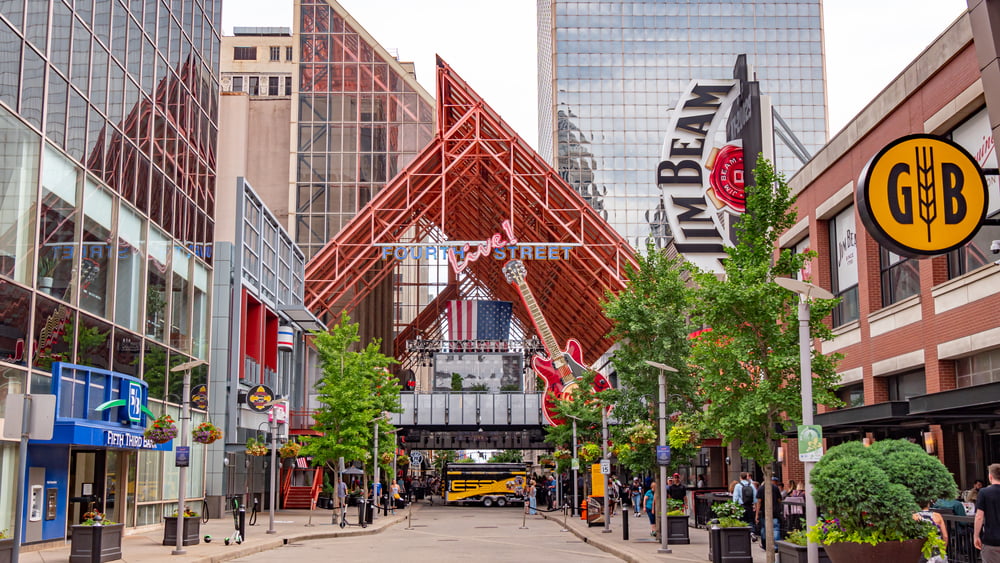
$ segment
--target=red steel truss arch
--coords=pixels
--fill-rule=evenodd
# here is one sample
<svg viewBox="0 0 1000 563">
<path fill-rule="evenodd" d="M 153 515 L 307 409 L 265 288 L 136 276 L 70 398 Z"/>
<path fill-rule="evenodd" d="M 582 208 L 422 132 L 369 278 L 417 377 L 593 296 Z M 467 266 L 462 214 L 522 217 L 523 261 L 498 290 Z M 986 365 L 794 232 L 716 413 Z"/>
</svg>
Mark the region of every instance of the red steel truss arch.
<svg viewBox="0 0 1000 563">
<path fill-rule="evenodd" d="M 392 260 L 381 259 L 381 246 L 416 240 L 484 241 L 501 230 L 501 222 L 509 221 L 519 242 L 572 246 L 567 260 L 526 260 L 527 281 L 558 343 L 574 337 L 582 343 L 586 361 L 594 361 L 611 346 L 605 337 L 611 327 L 599 306 L 607 291 L 617 292 L 624 287 L 626 264 L 637 265 L 632 248 L 522 139 L 439 57 L 437 61 L 437 130 L 435 139 L 306 265 L 306 306 L 318 315 L 336 319 L 343 309 L 351 313 L 361 300 L 393 272 Z M 405 340 L 420 334 L 437 334 L 445 301 L 475 295 L 515 302 L 514 314 L 521 326 L 531 327 L 530 315 L 514 286 L 505 281 L 501 261 L 487 258 L 472 262 L 462 274 L 461 284 L 453 279 L 446 289 L 395 340 L 396 357 L 404 356 Z"/>
</svg>

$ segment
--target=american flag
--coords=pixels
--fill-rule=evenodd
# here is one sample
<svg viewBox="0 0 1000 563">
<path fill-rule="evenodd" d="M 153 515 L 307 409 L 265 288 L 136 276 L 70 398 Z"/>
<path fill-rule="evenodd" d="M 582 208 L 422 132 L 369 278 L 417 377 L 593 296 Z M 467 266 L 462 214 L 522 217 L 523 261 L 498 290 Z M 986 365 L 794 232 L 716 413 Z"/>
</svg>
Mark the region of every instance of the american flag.
<svg viewBox="0 0 1000 563">
<path fill-rule="evenodd" d="M 509 332 L 512 313 L 512 303 L 504 301 L 454 300 L 448 302 L 447 310 L 448 330 L 449 340 L 508 340 Z"/>
</svg>

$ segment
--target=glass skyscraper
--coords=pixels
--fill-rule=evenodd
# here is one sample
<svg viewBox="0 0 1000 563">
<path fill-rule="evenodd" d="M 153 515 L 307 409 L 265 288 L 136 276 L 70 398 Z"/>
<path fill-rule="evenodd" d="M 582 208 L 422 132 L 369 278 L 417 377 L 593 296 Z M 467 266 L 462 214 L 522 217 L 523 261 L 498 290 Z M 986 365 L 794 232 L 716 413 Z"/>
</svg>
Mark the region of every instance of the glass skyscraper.
<svg viewBox="0 0 1000 563">
<path fill-rule="evenodd" d="M 539 113 L 540 154 L 557 168 L 561 176 L 595 207 L 628 242 L 641 250 L 649 240 L 661 247 L 667 243 L 668 228 L 655 175 L 671 114 L 690 79 L 731 79 L 737 55 L 746 54 L 758 77 L 762 94 L 771 95 L 774 108 L 811 154 L 826 142 L 827 128 L 820 0 L 592 0 L 538 0 Z M 776 143 L 775 154 L 779 169 L 791 174 L 802 164 L 786 147 Z"/>
</svg>

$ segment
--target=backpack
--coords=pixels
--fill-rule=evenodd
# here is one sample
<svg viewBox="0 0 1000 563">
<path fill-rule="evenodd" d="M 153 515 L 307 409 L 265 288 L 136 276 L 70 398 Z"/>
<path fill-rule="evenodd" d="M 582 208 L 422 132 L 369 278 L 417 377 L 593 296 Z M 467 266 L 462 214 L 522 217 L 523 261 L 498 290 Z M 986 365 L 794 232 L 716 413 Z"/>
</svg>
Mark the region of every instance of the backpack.
<svg viewBox="0 0 1000 563">
<path fill-rule="evenodd" d="M 754 492 L 751 484 L 744 484 L 741 482 L 742 486 L 741 491 L 741 497 L 742 505 L 746 507 L 748 506 L 752 506 L 754 498 Z"/>
</svg>

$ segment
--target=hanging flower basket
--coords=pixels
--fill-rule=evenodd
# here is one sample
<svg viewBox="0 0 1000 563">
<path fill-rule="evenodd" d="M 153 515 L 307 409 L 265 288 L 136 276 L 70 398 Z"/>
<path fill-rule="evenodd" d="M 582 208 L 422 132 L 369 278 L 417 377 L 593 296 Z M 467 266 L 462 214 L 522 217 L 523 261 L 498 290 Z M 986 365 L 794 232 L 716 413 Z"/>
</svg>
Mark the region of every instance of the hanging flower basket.
<svg viewBox="0 0 1000 563">
<path fill-rule="evenodd" d="M 586 443 L 578 451 L 580 458 L 587 462 L 591 462 L 599 458 L 603 454 L 599 445 L 592 443 Z"/>
<path fill-rule="evenodd" d="M 196 426 L 192 432 L 193 441 L 197 443 L 210 444 L 222 438 L 223 434 L 219 428 L 210 422 L 205 421 Z"/>
<path fill-rule="evenodd" d="M 409 456 L 401 454 L 397 458 L 397 465 L 402 466 L 406 466 L 410 464 L 410 460 Z"/>
<path fill-rule="evenodd" d="M 162 444 L 170 441 L 178 435 L 177 428 L 173 419 L 169 415 L 164 414 L 153 421 L 146 429 L 144 433 L 144 437 L 157 444 Z"/>
<path fill-rule="evenodd" d="M 300 451 L 302 447 L 301 443 L 289 441 L 284 444 L 279 450 L 279 456 L 284 459 L 293 458 L 298 457 Z"/>
<path fill-rule="evenodd" d="M 553 452 L 552 457 L 557 460 L 567 460 L 571 458 L 572 454 L 569 450 L 562 449 L 558 449 Z"/>
<path fill-rule="evenodd" d="M 253 437 L 248 439 L 246 447 L 246 454 L 252 456 L 264 456 L 268 454 L 268 447 L 264 442 Z"/>
<path fill-rule="evenodd" d="M 393 455 L 390 453 L 383 453 L 380 457 L 382 463 L 385 464 L 389 464 L 391 463 L 393 459 Z"/>
<path fill-rule="evenodd" d="M 642 445 L 655 443 L 656 437 L 656 432 L 652 425 L 646 422 L 638 422 L 630 427 L 627 431 L 628 436 L 630 441 L 634 444 Z"/>
</svg>

